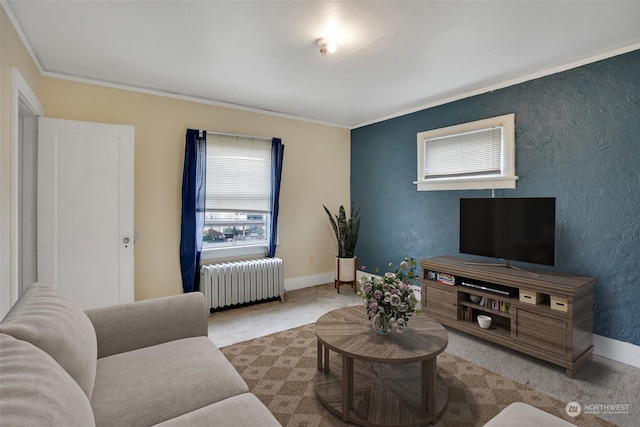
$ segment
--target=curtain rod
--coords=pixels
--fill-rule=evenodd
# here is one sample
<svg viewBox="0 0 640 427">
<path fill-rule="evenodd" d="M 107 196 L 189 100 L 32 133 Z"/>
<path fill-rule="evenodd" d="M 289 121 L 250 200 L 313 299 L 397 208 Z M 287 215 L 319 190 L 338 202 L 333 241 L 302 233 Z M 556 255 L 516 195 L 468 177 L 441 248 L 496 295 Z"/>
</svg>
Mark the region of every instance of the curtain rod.
<svg viewBox="0 0 640 427">
<path fill-rule="evenodd" d="M 274 138 L 269 137 L 265 137 L 252 135 L 246 135 L 222 132 L 203 129 L 199 130 L 200 135 L 202 131 L 205 131 L 212 134 L 225 136 L 236 137 L 251 139 L 259 139 L 269 141 L 270 141 Z"/>
</svg>

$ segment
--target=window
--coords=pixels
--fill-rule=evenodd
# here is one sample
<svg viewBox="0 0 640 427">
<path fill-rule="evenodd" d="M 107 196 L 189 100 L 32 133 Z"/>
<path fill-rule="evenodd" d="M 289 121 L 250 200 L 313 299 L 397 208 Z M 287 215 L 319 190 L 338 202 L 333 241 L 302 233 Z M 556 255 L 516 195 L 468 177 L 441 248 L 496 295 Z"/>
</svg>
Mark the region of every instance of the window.
<svg viewBox="0 0 640 427">
<path fill-rule="evenodd" d="M 417 191 L 515 188 L 518 177 L 515 174 L 515 147 L 514 122 L 515 114 L 501 116 L 449 127 L 417 133 Z"/>
<path fill-rule="evenodd" d="M 205 215 L 203 235 L 203 257 L 209 258 L 264 254 L 269 240 L 271 213 L 271 141 L 264 138 L 256 138 L 207 132 L 206 186 Z"/>
</svg>

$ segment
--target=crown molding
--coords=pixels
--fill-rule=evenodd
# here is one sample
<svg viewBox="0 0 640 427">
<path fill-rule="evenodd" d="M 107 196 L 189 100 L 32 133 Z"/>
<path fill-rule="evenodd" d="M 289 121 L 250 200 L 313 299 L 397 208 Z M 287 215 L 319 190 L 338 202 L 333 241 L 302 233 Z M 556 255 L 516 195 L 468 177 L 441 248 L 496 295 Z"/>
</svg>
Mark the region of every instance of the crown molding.
<svg viewBox="0 0 640 427">
<path fill-rule="evenodd" d="M 6 0 L 0 0 L 0 4 L 4 10 L 18 35 L 24 46 L 41 75 L 44 73 L 44 69 L 42 67 L 40 62 L 27 39 L 9 5 Z"/>
<path fill-rule="evenodd" d="M 551 75 L 620 55 L 636 50 L 640 49 L 640 43 L 635 43 L 630 45 L 578 60 L 559 66 L 548 68 L 516 78 L 507 80 L 500 83 L 469 91 L 467 91 L 430 102 L 395 113 L 383 116 L 351 126 L 351 130 L 366 126 L 438 106 L 485 93 L 493 91 Z"/>
<path fill-rule="evenodd" d="M 327 126 L 349 129 L 349 126 L 284 113 L 236 104 L 223 102 L 210 99 L 187 95 L 183 95 L 156 89 L 133 86 L 105 81 L 59 73 L 45 71 L 41 73 L 45 77 L 104 87 L 167 98 L 225 108 L 266 115 Z"/>
</svg>

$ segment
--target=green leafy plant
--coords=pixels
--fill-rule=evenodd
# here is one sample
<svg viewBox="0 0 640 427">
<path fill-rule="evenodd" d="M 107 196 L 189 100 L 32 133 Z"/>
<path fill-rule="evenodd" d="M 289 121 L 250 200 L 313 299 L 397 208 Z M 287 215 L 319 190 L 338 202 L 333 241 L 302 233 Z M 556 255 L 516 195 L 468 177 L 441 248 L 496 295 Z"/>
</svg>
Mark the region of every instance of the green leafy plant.
<svg viewBox="0 0 640 427">
<path fill-rule="evenodd" d="M 354 211 L 354 204 L 351 205 L 351 213 L 349 217 L 347 217 L 344 206 L 340 206 L 337 215 L 332 215 L 326 206 L 322 205 L 329 218 L 338 243 L 338 258 L 353 258 L 359 231 L 361 217 L 359 209 Z"/>
</svg>

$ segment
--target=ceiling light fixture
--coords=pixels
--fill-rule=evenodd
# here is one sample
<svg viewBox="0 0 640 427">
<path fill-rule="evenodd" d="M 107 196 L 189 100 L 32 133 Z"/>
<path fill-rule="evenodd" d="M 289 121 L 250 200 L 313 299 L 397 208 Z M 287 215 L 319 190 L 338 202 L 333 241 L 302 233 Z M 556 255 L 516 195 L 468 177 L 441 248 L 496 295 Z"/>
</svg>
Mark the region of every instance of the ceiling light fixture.
<svg viewBox="0 0 640 427">
<path fill-rule="evenodd" d="M 320 48 L 320 52 L 323 58 L 324 57 L 325 57 L 327 53 L 334 53 L 337 49 L 337 47 L 335 43 L 328 39 L 323 38 L 319 38 L 321 39 L 318 39 L 318 45 Z"/>
</svg>

